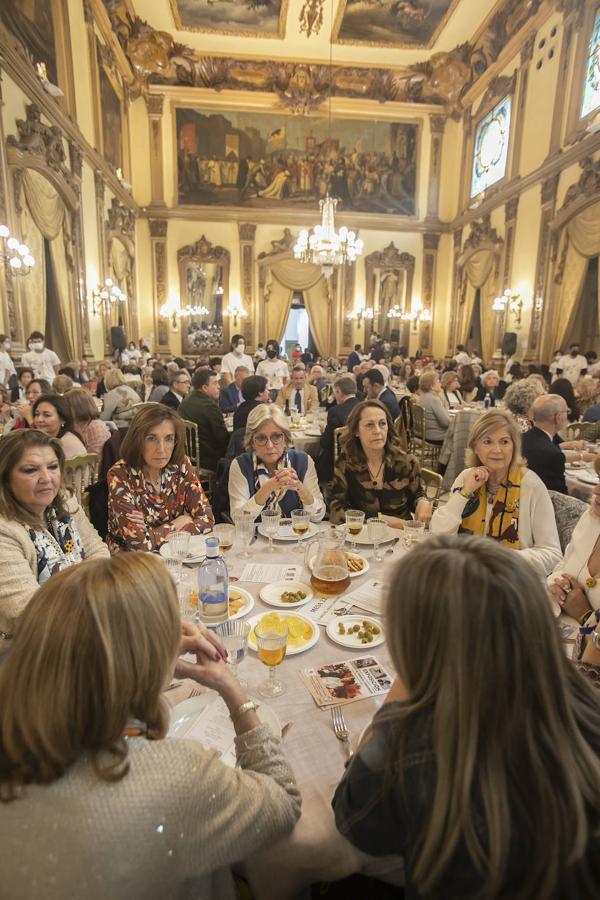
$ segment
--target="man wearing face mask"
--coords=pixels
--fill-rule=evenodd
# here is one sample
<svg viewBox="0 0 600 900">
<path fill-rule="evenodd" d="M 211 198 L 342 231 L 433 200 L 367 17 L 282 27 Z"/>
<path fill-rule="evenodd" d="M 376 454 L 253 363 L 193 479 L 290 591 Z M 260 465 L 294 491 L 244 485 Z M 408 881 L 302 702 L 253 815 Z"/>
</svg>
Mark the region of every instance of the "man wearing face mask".
<svg viewBox="0 0 600 900">
<path fill-rule="evenodd" d="M 0 334 L 0 385 L 8 385 L 11 376 L 16 376 L 16 371 L 12 360 L 8 352 L 11 348 L 10 338 L 4 334 Z"/>
<path fill-rule="evenodd" d="M 59 357 L 55 352 L 45 347 L 44 336 L 40 331 L 33 331 L 28 340 L 29 352 L 22 355 L 22 365 L 31 367 L 34 370 L 35 378 L 42 378 L 48 380 L 51 384 L 61 364 Z"/>
<path fill-rule="evenodd" d="M 232 337 L 231 343 L 232 351 L 228 353 L 222 358 L 221 367 L 222 384 L 228 385 L 234 380 L 235 370 L 240 366 L 245 366 L 252 375 L 254 372 L 254 364 L 251 356 L 245 352 L 245 338 L 241 335 L 237 334 Z"/>
<path fill-rule="evenodd" d="M 272 339 L 266 342 L 266 349 L 267 358 L 259 363 L 255 373 L 267 379 L 267 388 L 271 395 L 271 399 L 275 398 L 278 391 L 288 382 L 288 367 L 286 363 L 279 358 L 279 343 Z"/>
<path fill-rule="evenodd" d="M 558 377 L 567 378 L 574 386 L 579 378 L 586 374 L 588 363 L 586 357 L 581 354 L 578 343 L 571 343 L 569 350 L 569 354 L 562 356 L 557 362 L 556 372 Z"/>
</svg>

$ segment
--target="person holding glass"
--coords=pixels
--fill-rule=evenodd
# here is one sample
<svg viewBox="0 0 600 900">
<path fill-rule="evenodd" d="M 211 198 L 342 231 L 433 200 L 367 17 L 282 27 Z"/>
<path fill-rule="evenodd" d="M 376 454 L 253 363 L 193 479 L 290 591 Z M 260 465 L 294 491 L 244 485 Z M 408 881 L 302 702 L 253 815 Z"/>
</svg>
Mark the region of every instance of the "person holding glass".
<svg viewBox="0 0 600 900">
<path fill-rule="evenodd" d="M 431 510 L 420 481 L 420 467 L 417 459 L 403 450 L 393 424 L 389 411 L 385 405 L 376 400 L 365 400 L 355 406 L 348 417 L 340 455 L 335 466 L 331 491 L 330 520 L 335 524 L 344 522 L 347 509 L 363 510 L 367 517 L 381 517 L 391 528 L 403 528 L 403 522 L 413 515 L 420 521 L 429 521 Z"/>
<path fill-rule="evenodd" d="M 284 516 L 289 517 L 294 509 L 301 507 L 310 513 L 311 521 L 320 522 L 325 513 L 325 504 L 320 490 L 313 460 L 306 453 L 292 449 L 292 439 L 287 418 L 279 406 L 262 404 L 251 411 L 247 421 L 244 439 L 245 452 L 232 461 L 229 471 L 229 490 L 231 514 L 234 518 L 242 510 L 249 510 L 257 518 L 264 509 L 278 508 Z"/>
<path fill-rule="evenodd" d="M 526 467 L 521 457 L 521 436 L 516 421 L 510 413 L 500 410 L 492 410 L 483 414 L 472 427 L 467 444 L 467 460 L 470 464 L 457 478 L 452 486 L 450 498 L 434 512 L 430 527 L 432 532 L 450 534 L 485 535 L 516 551 L 533 566 L 541 577 L 547 577 L 562 558 L 554 511 L 547 489 L 539 476 Z"/>
<path fill-rule="evenodd" d="M 185 454 L 185 434 L 182 420 L 175 411 L 161 404 L 148 404 L 137 412 L 121 446 L 121 459 L 108 471 L 108 544 L 112 551 L 125 550 L 155 551 L 159 549 L 171 532 L 183 530 L 191 534 L 198 534 L 212 528 L 214 519 L 195 470 Z"/>
<path fill-rule="evenodd" d="M 300 815 L 300 796 L 279 740 L 258 717 L 256 706 L 225 664 L 223 644 L 200 627 L 181 623 L 174 585 L 161 561 L 150 554 L 136 553 L 89 561 L 55 576 L 37 592 L 24 614 L 11 651 L 0 668 L 0 705 L 2 709 L 2 740 L 0 744 L 0 790 L 3 801 L 0 822 L 2 892 L 5 897 L 43 896 L 44 900 L 80 897 L 132 900 L 136 898 L 202 898 L 206 900 L 232 900 L 237 895 L 230 866 L 260 852 L 291 831 Z M 162 693 L 175 673 L 217 692 L 227 708 L 235 731 L 236 768 L 225 765 L 216 753 L 195 741 L 168 736 L 169 717 Z"/>
</svg>

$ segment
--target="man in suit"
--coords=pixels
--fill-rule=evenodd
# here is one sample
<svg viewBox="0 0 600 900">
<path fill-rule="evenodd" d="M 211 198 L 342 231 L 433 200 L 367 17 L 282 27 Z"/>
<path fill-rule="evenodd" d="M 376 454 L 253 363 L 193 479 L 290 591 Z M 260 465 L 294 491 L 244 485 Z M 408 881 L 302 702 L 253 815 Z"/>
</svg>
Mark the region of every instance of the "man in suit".
<svg viewBox="0 0 600 900">
<path fill-rule="evenodd" d="M 217 374 L 209 368 L 197 369 L 192 378 L 192 390 L 181 404 L 178 411 L 182 418 L 197 423 L 198 429 L 201 467 L 216 471 L 219 459 L 224 456 L 229 441 L 229 437 L 218 402 L 219 396 L 219 387 Z"/>
<path fill-rule="evenodd" d="M 189 392 L 191 383 L 191 378 L 187 370 L 174 370 L 169 372 L 168 381 L 169 389 L 160 400 L 161 403 L 177 411 L 181 403 Z"/>
<path fill-rule="evenodd" d="M 565 399 L 561 395 L 545 394 L 535 400 L 530 412 L 535 426 L 522 435 L 522 452 L 527 461 L 529 468 L 537 474 L 549 490 L 553 490 L 564 494 L 568 493 L 565 476 L 565 459 L 584 460 L 593 460 L 596 455 L 583 452 L 586 445 L 585 441 L 562 441 L 557 433 L 566 425 L 568 418 L 568 408 Z M 564 454 L 571 450 L 576 452 Z"/>
<path fill-rule="evenodd" d="M 266 377 L 258 375 L 251 375 L 242 382 L 242 389 L 243 401 L 237 408 L 234 413 L 233 422 L 233 428 L 234 432 L 239 429 L 245 428 L 248 416 L 253 409 L 262 403 L 269 403 L 270 399 L 267 387 L 268 382 Z"/>
<path fill-rule="evenodd" d="M 306 372 L 304 368 L 300 367 L 294 367 L 291 374 L 291 381 L 282 388 L 279 392 L 276 399 L 276 403 L 285 409 L 286 413 L 291 412 L 295 409 L 301 414 L 316 410 L 319 406 L 319 401 L 317 389 L 312 385 L 306 384 Z"/>
<path fill-rule="evenodd" d="M 344 426 L 352 409 L 359 401 L 356 396 L 356 382 L 351 376 L 342 376 L 335 382 L 333 390 L 335 404 L 328 409 L 327 423 L 320 441 L 321 451 L 316 461 L 316 467 L 318 475 L 320 481 L 331 481 L 333 477 L 334 461 L 334 433 L 336 428 Z"/>
<path fill-rule="evenodd" d="M 234 381 L 222 390 L 219 399 L 219 405 L 223 413 L 227 414 L 235 411 L 242 402 L 243 398 L 241 389 L 244 381 L 250 374 L 248 367 L 244 365 L 240 365 L 235 369 L 234 376 Z"/>
<path fill-rule="evenodd" d="M 393 420 L 395 420 L 400 414 L 399 404 L 394 393 L 385 384 L 385 380 L 382 372 L 377 368 L 371 368 L 363 375 L 362 387 L 367 399 L 373 399 L 378 400 L 388 408 Z"/>
</svg>

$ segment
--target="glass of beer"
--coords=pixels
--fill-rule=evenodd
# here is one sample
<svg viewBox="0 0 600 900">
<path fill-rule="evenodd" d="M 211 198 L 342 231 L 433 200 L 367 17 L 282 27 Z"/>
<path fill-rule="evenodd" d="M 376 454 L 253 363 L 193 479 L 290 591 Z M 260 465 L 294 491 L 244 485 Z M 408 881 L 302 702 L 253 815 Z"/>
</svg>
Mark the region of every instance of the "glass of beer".
<svg viewBox="0 0 600 900">
<path fill-rule="evenodd" d="M 357 548 L 356 541 L 356 537 L 363 529 L 365 518 L 365 512 L 351 509 L 346 511 L 345 518 L 348 533 L 352 536 L 351 551 L 355 552 Z"/>
<path fill-rule="evenodd" d="M 265 665 L 269 667 L 269 676 L 258 688 L 258 693 L 265 697 L 275 697 L 285 692 L 285 685 L 276 675 L 277 667 L 284 659 L 286 652 L 288 636 L 288 626 L 284 619 L 271 615 L 264 618 L 257 623 L 254 630 L 259 660 Z"/>
<path fill-rule="evenodd" d="M 218 524 L 213 527 L 213 534 L 219 538 L 219 549 L 222 554 L 224 554 L 232 548 L 235 534 L 235 527 L 230 524 Z"/>
<path fill-rule="evenodd" d="M 291 521 L 292 529 L 297 538 L 297 542 L 293 550 L 295 552 L 302 552 L 302 548 L 301 541 L 303 536 L 307 534 L 310 526 L 310 513 L 303 509 L 296 509 L 291 512 Z"/>
</svg>

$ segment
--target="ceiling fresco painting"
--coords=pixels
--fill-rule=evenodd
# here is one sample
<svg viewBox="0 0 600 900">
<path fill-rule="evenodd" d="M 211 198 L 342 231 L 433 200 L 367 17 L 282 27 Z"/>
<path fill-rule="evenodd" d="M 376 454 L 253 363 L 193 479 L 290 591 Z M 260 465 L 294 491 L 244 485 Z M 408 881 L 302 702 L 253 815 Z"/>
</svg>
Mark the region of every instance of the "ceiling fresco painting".
<svg viewBox="0 0 600 900">
<path fill-rule="evenodd" d="M 432 45 L 457 4 L 457 0 L 342 0 L 334 28 L 334 38 L 338 43 L 367 44 L 382 46 L 413 47 L 428 47 Z"/>
<path fill-rule="evenodd" d="M 177 30 L 214 32 L 244 36 L 283 38 L 285 34 L 285 25 L 287 14 L 287 0 L 170 0 L 174 20 Z"/>
</svg>

